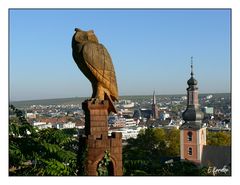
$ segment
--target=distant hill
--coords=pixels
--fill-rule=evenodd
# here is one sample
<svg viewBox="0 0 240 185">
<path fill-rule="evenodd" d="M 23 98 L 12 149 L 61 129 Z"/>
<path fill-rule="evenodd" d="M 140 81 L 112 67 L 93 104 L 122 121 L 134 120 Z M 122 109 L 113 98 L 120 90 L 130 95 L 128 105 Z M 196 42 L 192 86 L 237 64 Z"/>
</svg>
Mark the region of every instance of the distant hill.
<svg viewBox="0 0 240 185">
<path fill-rule="evenodd" d="M 72 98 L 67 98 L 53 99 L 37 100 L 18 101 L 14 101 L 9 103 L 12 104 L 16 107 L 19 108 L 23 108 L 28 107 L 32 105 L 61 105 L 76 104 L 80 104 L 86 99 L 88 99 L 85 97 L 76 97 Z"/>
<path fill-rule="evenodd" d="M 84 100 L 89 99 L 86 97 L 74 97 L 72 98 L 64 98 L 54 99 L 36 100 L 17 101 L 10 101 L 10 104 L 12 104 L 16 107 L 19 108 L 23 108 L 28 107 L 32 105 L 60 105 L 79 104 L 81 105 Z M 131 101 L 142 99 L 151 99 L 152 97 L 152 95 L 135 95 L 133 96 L 121 96 L 119 97 L 120 101 L 122 99 L 133 100 Z M 229 93 L 219 93 L 215 94 L 213 93 L 209 93 L 207 94 L 200 94 L 199 97 L 205 96 L 211 94 L 215 96 L 216 97 L 220 96 L 223 97 L 228 97 L 232 95 Z M 176 95 L 156 95 L 157 98 L 164 97 L 177 97 L 186 96 L 186 94 L 178 94 Z"/>
</svg>

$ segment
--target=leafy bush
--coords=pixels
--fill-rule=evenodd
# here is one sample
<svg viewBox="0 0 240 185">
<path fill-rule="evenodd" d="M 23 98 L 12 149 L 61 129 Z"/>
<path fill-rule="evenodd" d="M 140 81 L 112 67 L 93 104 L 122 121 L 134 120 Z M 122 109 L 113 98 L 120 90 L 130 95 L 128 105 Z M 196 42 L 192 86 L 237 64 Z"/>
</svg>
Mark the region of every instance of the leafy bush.
<svg viewBox="0 0 240 185">
<path fill-rule="evenodd" d="M 73 133 L 77 133 L 76 129 L 61 130 L 50 128 L 42 130 L 39 130 L 30 125 L 23 116 L 22 112 L 14 107 L 9 107 L 16 113 L 17 117 L 12 119 L 10 117 L 9 128 L 9 175 L 16 176 L 23 176 L 27 175 L 32 176 L 38 175 L 41 176 L 46 175 L 54 176 L 77 175 L 77 167 L 76 163 L 77 159 L 78 143 L 77 138 L 73 138 Z"/>
</svg>

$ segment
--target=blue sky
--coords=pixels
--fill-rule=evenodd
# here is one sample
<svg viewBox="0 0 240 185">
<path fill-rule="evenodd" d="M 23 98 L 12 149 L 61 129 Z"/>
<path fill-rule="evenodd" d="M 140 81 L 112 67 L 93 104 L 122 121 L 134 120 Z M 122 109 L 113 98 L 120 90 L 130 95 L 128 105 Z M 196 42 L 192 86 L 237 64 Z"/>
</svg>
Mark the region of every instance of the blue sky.
<svg viewBox="0 0 240 185">
<path fill-rule="evenodd" d="M 104 44 L 111 56 L 115 68 L 120 95 L 151 95 L 154 89 L 157 94 L 185 94 L 190 73 L 190 57 L 194 56 L 194 68 L 195 78 L 199 81 L 199 93 L 209 93 L 230 92 L 231 67 L 230 52 L 230 10 L 197 10 L 177 9 L 137 10 L 60 10 L 38 10 L 11 9 L 9 14 L 10 62 L 10 100 L 21 100 L 40 99 L 90 96 L 92 91 L 90 83 L 80 71 L 72 58 L 71 47 L 71 41 L 75 26 L 87 31 L 93 29 L 100 43 Z"/>
</svg>

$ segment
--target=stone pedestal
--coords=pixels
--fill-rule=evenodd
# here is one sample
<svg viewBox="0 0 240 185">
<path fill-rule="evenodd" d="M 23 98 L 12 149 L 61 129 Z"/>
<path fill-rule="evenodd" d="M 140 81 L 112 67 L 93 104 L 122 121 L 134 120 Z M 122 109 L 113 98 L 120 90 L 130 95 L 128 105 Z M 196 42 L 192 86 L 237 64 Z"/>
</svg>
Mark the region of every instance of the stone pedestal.
<svg viewBox="0 0 240 185">
<path fill-rule="evenodd" d="M 85 169 L 86 175 L 90 176 L 94 176 L 98 175 L 97 169 L 99 163 L 104 157 L 106 151 L 110 152 L 111 167 L 112 165 L 110 175 L 118 176 L 122 176 L 122 133 L 114 133 L 110 136 L 108 136 L 108 108 L 109 104 L 107 100 L 102 101 L 94 100 L 87 100 L 81 105 L 85 113 L 85 137 L 80 138 L 80 143 L 86 146 L 85 149 L 86 153 L 85 154 L 86 159 L 85 160 Z"/>
</svg>

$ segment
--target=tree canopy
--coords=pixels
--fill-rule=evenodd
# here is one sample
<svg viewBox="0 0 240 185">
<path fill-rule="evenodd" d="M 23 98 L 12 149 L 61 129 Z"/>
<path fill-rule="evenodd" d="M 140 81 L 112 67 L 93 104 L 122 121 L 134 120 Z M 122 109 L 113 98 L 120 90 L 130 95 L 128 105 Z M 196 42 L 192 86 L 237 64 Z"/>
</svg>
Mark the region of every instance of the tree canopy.
<svg viewBox="0 0 240 185">
<path fill-rule="evenodd" d="M 77 129 L 68 129 L 60 130 L 51 128 L 40 130 L 28 124 L 21 111 L 12 106 L 10 108 L 16 113 L 16 117 L 10 118 L 9 123 L 9 175 L 14 176 L 37 176 L 46 176 L 51 175 L 55 176 L 76 175 L 77 171 L 77 157 L 78 143 L 77 139 L 73 137 L 73 133 L 77 133 Z"/>
<path fill-rule="evenodd" d="M 227 132 L 221 131 L 223 132 L 207 132 L 207 145 L 222 146 L 231 146 L 231 132 Z"/>
<path fill-rule="evenodd" d="M 171 159 L 172 158 L 178 158 L 180 154 L 180 146 L 179 142 L 180 134 L 179 130 L 175 129 L 164 130 L 159 128 L 150 128 L 145 130 L 141 130 L 136 140 L 132 138 L 126 141 L 129 143 L 123 148 L 123 152 L 124 170 L 125 175 L 170 175 L 174 172 L 169 172 L 169 164 L 164 165 L 163 160 L 167 158 Z"/>
</svg>

